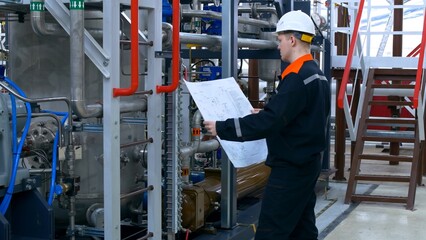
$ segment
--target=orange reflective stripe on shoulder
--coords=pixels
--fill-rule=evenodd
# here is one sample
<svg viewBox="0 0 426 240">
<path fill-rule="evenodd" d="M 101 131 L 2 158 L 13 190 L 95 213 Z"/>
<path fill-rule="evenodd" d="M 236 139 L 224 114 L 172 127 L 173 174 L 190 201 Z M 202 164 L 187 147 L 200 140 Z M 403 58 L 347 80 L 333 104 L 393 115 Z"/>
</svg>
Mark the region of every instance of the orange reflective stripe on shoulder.
<svg viewBox="0 0 426 240">
<path fill-rule="evenodd" d="M 311 54 L 307 54 L 300 57 L 294 61 L 283 71 L 281 75 L 281 79 L 284 79 L 288 74 L 293 73 L 298 73 L 304 62 L 308 61 L 313 60 L 313 58 Z"/>
</svg>

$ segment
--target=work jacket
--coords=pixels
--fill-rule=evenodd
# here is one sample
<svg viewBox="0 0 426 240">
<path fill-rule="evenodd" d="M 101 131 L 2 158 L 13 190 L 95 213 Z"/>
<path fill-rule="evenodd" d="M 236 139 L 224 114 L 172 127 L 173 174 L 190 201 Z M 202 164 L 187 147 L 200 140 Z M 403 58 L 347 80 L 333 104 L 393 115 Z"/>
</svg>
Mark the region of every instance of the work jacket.
<svg viewBox="0 0 426 240">
<path fill-rule="evenodd" d="M 216 130 L 219 137 L 224 140 L 239 141 L 248 141 L 266 138 L 268 153 L 266 164 L 270 166 L 283 166 L 288 163 L 297 165 L 301 165 L 309 161 L 320 159 L 327 145 L 326 133 L 328 117 L 330 112 L 330 89 L 328 81 L 310 54 L 301 57 L 288 66 L 281 76 L 283 77 L 278 86 L 276 92 L 265 106 L 263 110 L 256 114 L 251 114 L 241 118 L 230 119 L 216 122 Z"/>
</svg>

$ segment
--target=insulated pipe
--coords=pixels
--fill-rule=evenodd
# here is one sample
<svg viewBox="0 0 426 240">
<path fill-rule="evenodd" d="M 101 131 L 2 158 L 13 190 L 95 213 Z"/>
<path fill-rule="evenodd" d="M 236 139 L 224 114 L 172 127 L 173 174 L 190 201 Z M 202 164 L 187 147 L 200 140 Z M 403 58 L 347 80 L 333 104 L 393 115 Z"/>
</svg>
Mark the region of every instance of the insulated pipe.
<svg viewBox="0 0 426 240">
<path fill-rule="evenodd" d="M 200 143 L 201 139 L 200 135 L 201 131 L 201 121 L 202 117 L 200 111 L 198 110 L 194 113 L 192 123 L 192 142 L 191 140 L 190 148 L 194 151 L 198 150 Z M 181 164 L 182 172 L 182 178 L 183 182 L 188 183 L 189 183 L 190 167 L 190 160 L 189 156 L 182 159 L 182 166 Z"/>
<path fill-rule="evenodd" d="M 85 57 L 84 52 L 84 11 L 81 9 L 77 9 L 72 6 L 78 1 L 70 0 L 70 4 L 71 8 L 70 15 L 71 22 L 70 27 L 70 68 L 71 90 L 71 98 L 72 106 L 74 111 L 79 117 L 86 118 L 92 117 L 101 116 L 102 112 L 102 107 L 90 108 L 86 105 L 85 94 L 84 81 L 85 83 L 84 74 Z"/>
<path fill-rule="evenodd" d="M 182 16 L 185 17 L 193 17 L 208 18 L 222 20 L 222 14 L 218 12 L 207 10 L 208 11 L 202 10 L 191 10 L 185 9 L 183 10 L 182 11 Z M 274 28 L 276 27 L 276 23 L 272 23 L 267 21 L 259 20 L 250 18 L 238 17 L 238 23 L 243 24 L 251 25 L 261 27 L 270 28 Z"/>
<path fill-rule="evenodd" d="M 157 93 L 168 92 L 173 92 L 178 86 L 180 78 L 180 0 L 173 0 L 173 16 L 172 23 L 173 27 L 172 57 L 172 81 L 171 85 L 163 86 L 156 86 Z"/>
<path fill-rule="evenodd" d="M 196 153 L 202 153 L 212 151 L 218 149 L 219 145 L 219 143 L 217 139 L 210 139 L 212 140 L 202 141 L 201 141 L 197 148 L 193 147 L 194 146 L 183 147 L 180 149 L 179 158 L 182 159 L 188 158 L 190 156 Z"/>
<path fill-rule="evenodd" d="M 220 47 L 222 43 L 222 36 L 218 36 L 202 34 L 180 33 L 180 39 L 182 44 L 197 44 L 201 46 L 212 47 Z M 238 38 L 237 42 L 239 47 L 245 47 L 255 49 L 276 49 L 278 45 L 276 41 L 262 40 L 246 38 Z"/>
<path fill-rule="evenodd" d="M 190 146 L 183 147 L 180 149 L 179 158 L 183 161 L 184 161 L 194 154 L 196 153 L 200 153 L 207 152 L 215 150 L 219 147 L 219 143 L 217 139 L 213 139 L 205 141 L 201 141 L 200 135 L 200 131 L 202 118 L 201 114 L 199 110 L 197 110 L 194 114 L 193 118 L 192 119 L 192 141 L 190 145 Z"/>
<path fill-rule="evenodd" d="M 139 0 L 131 0 L 131 44 L 130 42 L 131 48 L 131 84 L 130 88 L 113 88 L 113 97 L 124 96 L 128 96 L 132 95 L 137 91 L 139 83 L 139 13 Z"/>
<path fill-rule="evenodd" d="M 77 116 L 82 118 L 101 117 L 103 113 L 103 106 L 100 104 L 87 105 L 85 98 L 85 84 L 84 67 L 85 61 L 83 40 L 84 34 L 84 11 L 75 9 L 70 11 L 71 20 L 70 33 L 70 49 L 71 95 L 71 103 L 73 111 Z M 120 111 L 124 112 L 145 111 L 147 107 L 146 99 L 143 101 L 134 102 L 126 101 L 120 101 Z"/>
<path fill-rule="evenodd" d="M 76 113 L 84 117 L 90 117 L 95 116 L 101 113 L 102 108 L 91 110 L 88 109 L 84 100 L 83 101 L 84 93 L 84 67 L 85 63 L 84 46 L 84 0 L 70 0 L 70 62 L 71 95 L 71 100 L 73 104 L 73 108 Z M 70 238 L 73 240 L 75 239 L 74 230 L 75 232 L 75 217 L 76 213 L 75 206 L 76 197 L 74 195 L 69 197 L 69 229 L 72 234 Z M 70 178 L 74 178 L 75 151 L 74 146 L 70 144 L 66 149 L 65 157 L 68 167 L 68 173 Z M 71 114 L 68 118 L 72 118 Z"/>
<path fill-rule="evenodd" d="M 275 7 L 268 7 L 258 6 L 254 8 L 248 7 L 239 7 L 238 10 L 239 13 L 252 13 L 254 9 L 255 12 L 266 12 L 271 13 L 276 16 L 277 16 L 277 11 Z"/>
<path fill-rule="evenodd" d="M 67 36 L 66 32 L 61 28 L 59 24 L 47 24 L 45 21 L 45 13 L 44 0 L 31 0 L 30 6 L 31 18 L 31 25 L 35 33 L 40 36 L 52 35 L 61 36 Z"/>
</svg>

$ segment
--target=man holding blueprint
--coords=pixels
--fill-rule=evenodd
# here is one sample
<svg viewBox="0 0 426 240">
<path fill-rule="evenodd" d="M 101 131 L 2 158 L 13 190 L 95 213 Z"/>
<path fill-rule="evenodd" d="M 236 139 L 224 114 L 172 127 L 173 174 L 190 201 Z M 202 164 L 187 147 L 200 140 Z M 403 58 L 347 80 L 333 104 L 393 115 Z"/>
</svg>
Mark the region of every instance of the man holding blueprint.
<svg viewBox="0 0 426 240">
<path fill-rule="evenodd" d="M 326 131 L 327 123 L 330 110 L 330 91 L 328 81 L 310 54 L 310 44 L 315 33 L 314 26 L 310 17 L 301 11 L 293 11 L 284 15 L 277 24 L 277 30 L 281 59 L 291 64 L 284 70 L 276 93 L 265 106 L 262 111 L 242 117 L 230 118 L 223 121 L 203 121 L 208 131 L 224 140 L 243 142 L 266 138 L 268 154 L 265 164 L 271 167 L 271 172 L 263 197 L 258 229 L 255 236 L 255 240 L 285 240 L 289 239 L 306 240 L 318 239 L 318 231 L 315 225 L 315 217 L 314 210 L 316 199 L 314 188 L 320 172 L 323 153 L 327 146 Z"/>
</svg>

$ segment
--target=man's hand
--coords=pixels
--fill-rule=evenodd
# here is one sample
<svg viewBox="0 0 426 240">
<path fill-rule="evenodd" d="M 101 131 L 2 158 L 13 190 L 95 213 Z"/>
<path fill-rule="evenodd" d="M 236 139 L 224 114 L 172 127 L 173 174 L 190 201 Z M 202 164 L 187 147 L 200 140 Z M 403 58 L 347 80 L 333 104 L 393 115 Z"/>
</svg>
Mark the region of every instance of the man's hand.
<svg viewBox="0 0 426 240">
<path fill-rule="evenodd" d="M 263 110 L 260 108 L 255 108 L 251 110 L 252 115 L 253 114 L 255 114 L 259 113 L 259 111 Z"/>
<path fill-rule="evenodd" d="M 208 132 L 211 133 L 212 136 L 217 136 L 216 128 L 215 124 L 216 126 L 216 121 L 203 121 L 203 123 Z"/>
</svg>

